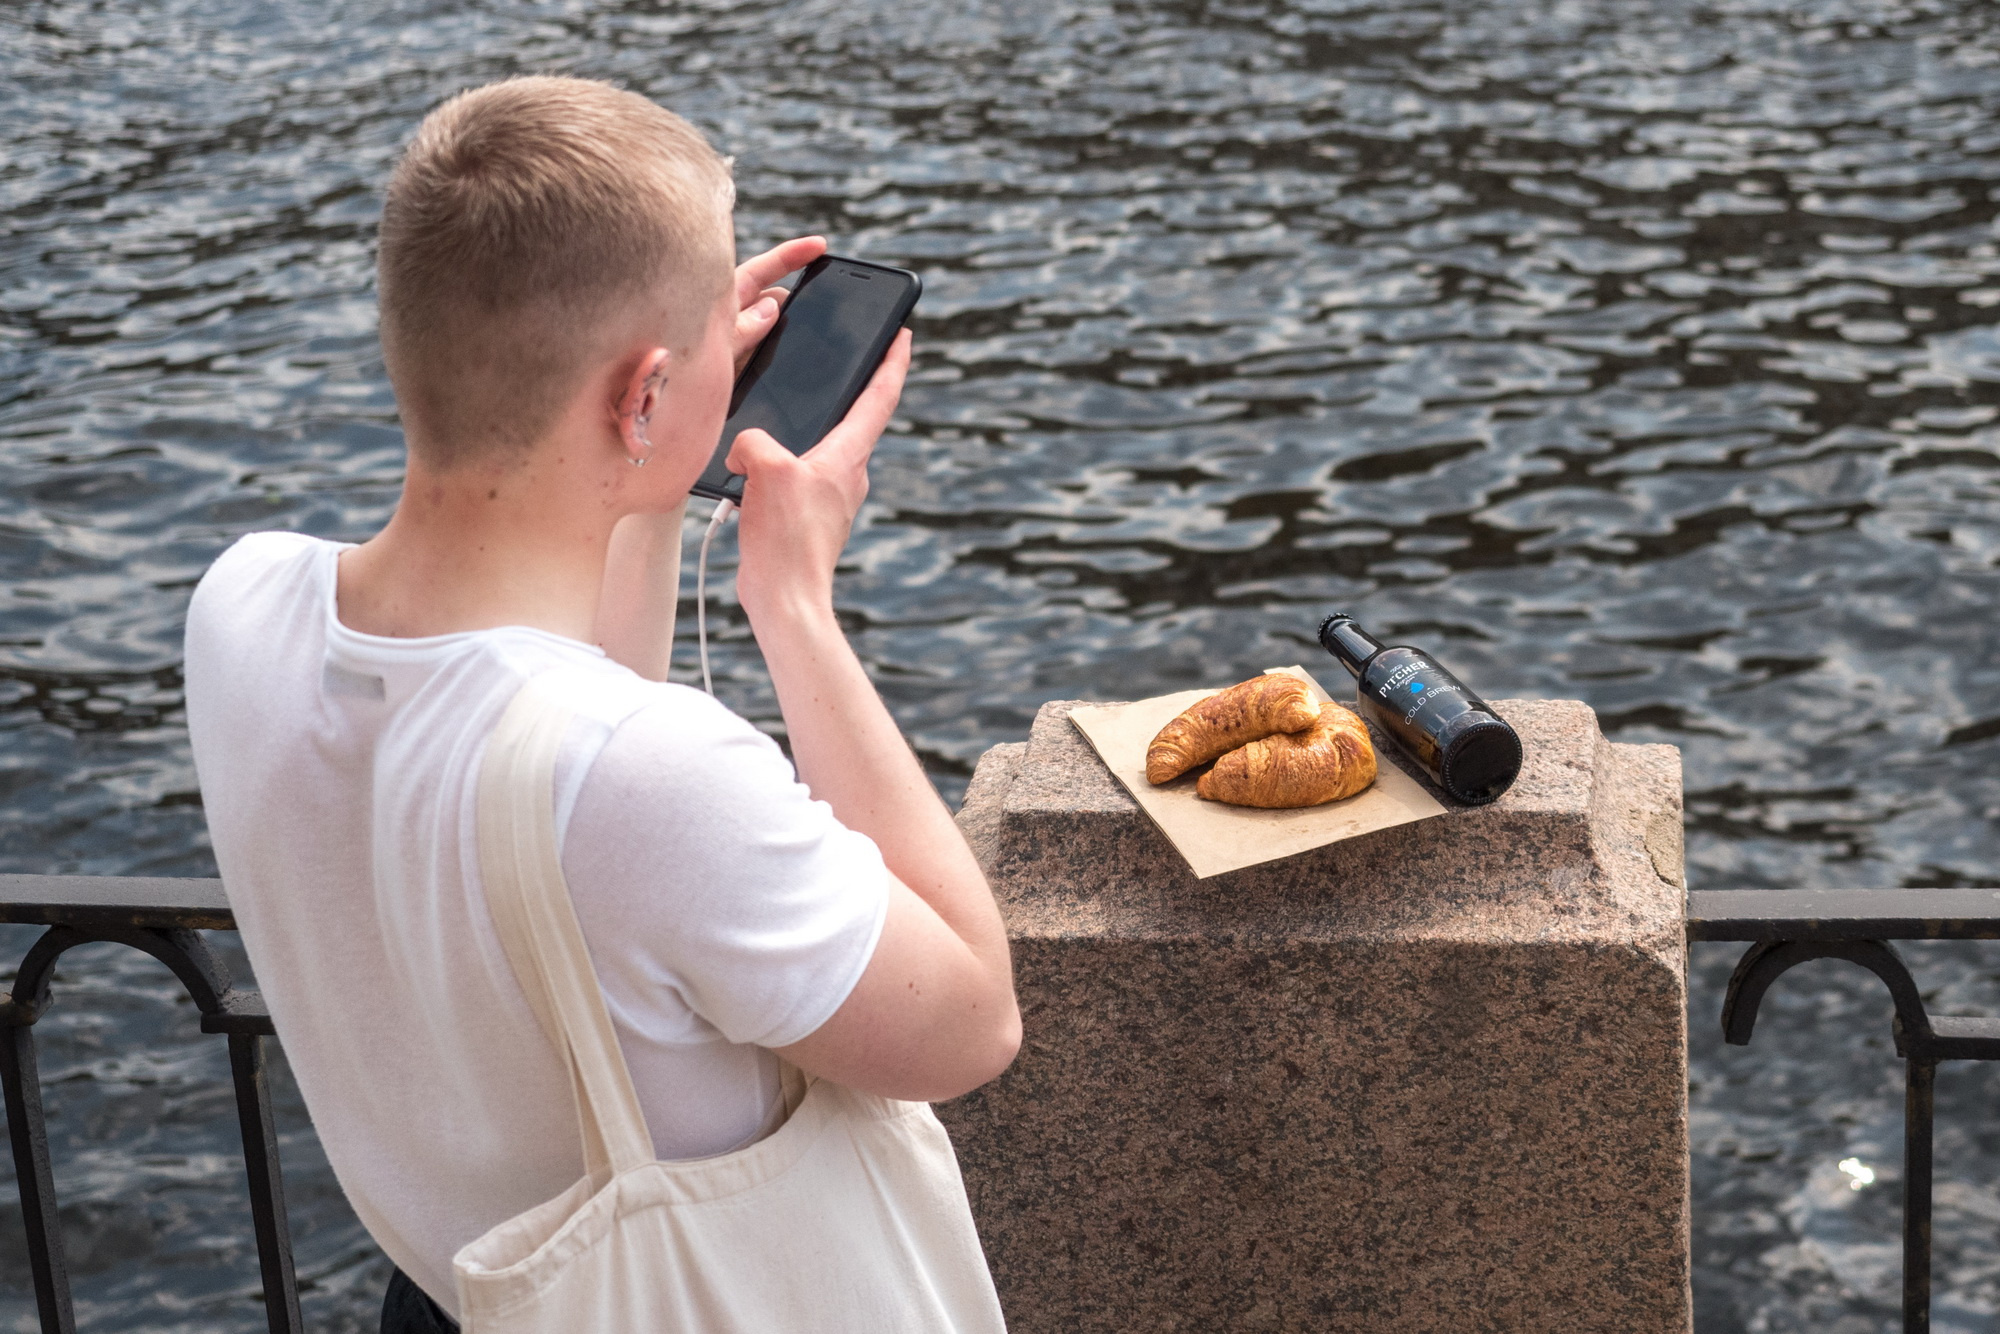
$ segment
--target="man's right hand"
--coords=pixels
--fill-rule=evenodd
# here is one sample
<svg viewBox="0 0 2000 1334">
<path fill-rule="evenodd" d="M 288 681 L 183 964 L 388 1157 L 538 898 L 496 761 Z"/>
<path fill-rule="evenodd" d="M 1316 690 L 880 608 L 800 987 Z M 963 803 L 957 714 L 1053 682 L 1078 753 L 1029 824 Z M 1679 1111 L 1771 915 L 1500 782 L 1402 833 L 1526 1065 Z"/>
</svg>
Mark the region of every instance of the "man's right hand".
<svg viewBox="0 0 2000 1334">
<path fill-rule="evenodd" d="M 910 360 L 910 334 L 903 332 L 844 421 L 806 454 L 796 457 L 763 431 L 745 431 L 733 443 L 728 466 L 746 477 L 739 535 L 738 593 L 769 667 L 800 779 L 849 827 L 873 838 L 890 873 L 886 918 L 873 955 L 847 1000 L 819 1030 L 780 1053 L 810 1074 L 888 1097 L 936 1101 L 957 1096 L 997 1075 L 1012 1060 L 1022 1037 L 1004 926 L 977 862 L 841 632 L 833 612 L 833 574 L 868 488 L 868 460 L 897 403 Z"/>
<path fill-rule="evenodd" d="M 734 442 L 726 466 L 746 477 L 739 523 L 738 598 L 754 628 L 771 617 L 831 614 L 833 574 L 868 488 L 868 465 L 875 445 L 897 406 L 910 361 L 911 333 L 901 331 L 869 383 L 842 421 L 805 455 L 795 455 L 762 430 L 743 431 Z"/>
</svg>

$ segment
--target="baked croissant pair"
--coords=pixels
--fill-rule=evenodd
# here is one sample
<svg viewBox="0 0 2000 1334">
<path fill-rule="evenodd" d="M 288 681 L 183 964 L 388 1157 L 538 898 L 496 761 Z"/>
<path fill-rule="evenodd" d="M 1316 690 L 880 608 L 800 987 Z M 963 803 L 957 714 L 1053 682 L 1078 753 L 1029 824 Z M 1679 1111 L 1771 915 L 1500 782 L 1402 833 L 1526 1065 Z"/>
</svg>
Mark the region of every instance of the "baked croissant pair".
<svg viewBox="0 0 2000 1334">
<path fill-rule="evenodd" d="M 1197 702 L 1166 725 L 1154 738 L 1147 752 L 1147 779 L 1159 786 L 1213 759 L 1215 765 L 1196 781 L 1197 795 L 1208 800 L 1264 808 L 1292 808 L 1319 805 L 1357 794 L 1375 780 L 1378 766 L 1367 728 L 1356 714 L 1335 702 L 1319 703 L 1307 681 L 1289 674 L 1271 673 L 1242 683 Z"/>
</svg>

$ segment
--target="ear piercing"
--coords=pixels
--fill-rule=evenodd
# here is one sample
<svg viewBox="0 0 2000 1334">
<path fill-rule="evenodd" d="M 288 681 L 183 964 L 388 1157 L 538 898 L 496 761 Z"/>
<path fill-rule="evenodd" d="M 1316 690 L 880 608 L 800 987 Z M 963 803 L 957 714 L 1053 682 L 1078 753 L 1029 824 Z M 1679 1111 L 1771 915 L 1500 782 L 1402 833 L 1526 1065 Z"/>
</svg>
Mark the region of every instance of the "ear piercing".
<svg viewBox="0 0 2000 1334">
<path fill-rule="evenodd" d="M 643 467 L 651 455 L 653 447 L 647 428 L 650 420 L 650 414 L 642 413 L 635 414 L 635 433 L 646 446 L 647 453 L 629 458 L 629 462 L 635 467 Z"/>
<path fill-rule="evenodd" d="M 642 407 L 635 410 L 634 418 L 635 434 L 645 443 L 648 452 L 644 455 L 630 458 L 630 463 L 635 467 L 643 467 L 651 456 L 653 446 L 648 431 L 652 412 Z M 642 392 L 641 403 L 656 402 L 656 396 L 666 383 L 666 368 L 663 364 L 653 375 L 649 376 Z"/>
</svg>

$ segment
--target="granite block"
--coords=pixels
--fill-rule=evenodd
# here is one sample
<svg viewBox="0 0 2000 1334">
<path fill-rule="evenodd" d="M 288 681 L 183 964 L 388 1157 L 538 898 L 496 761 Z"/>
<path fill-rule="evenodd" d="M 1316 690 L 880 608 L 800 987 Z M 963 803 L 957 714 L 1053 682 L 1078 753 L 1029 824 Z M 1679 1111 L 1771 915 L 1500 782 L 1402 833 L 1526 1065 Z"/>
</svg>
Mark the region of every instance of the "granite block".
<svg viewBox="0 0 2000 1334">
<path fill-rule="evenodd" d="M 938 1110 L 951 1128 L 1012 1330 L 1050 1330 L 1687 1331 L 1690 1327 L 1680 795 L 1677 751 L 1606 743 L 1589 708 L 1573 701 L 1498 701 L 1527 751 L 1521 781 L 1501 800 L 1262 866 L 1196 881 L 1068 722 L 1068 702 L 1044 706 L 1026 745 L 996 747 L 981 760 L 960 818 L 1009 919 L 1026 1032 L 1021 1056 L 1003 1078 Z"/>
</svg>

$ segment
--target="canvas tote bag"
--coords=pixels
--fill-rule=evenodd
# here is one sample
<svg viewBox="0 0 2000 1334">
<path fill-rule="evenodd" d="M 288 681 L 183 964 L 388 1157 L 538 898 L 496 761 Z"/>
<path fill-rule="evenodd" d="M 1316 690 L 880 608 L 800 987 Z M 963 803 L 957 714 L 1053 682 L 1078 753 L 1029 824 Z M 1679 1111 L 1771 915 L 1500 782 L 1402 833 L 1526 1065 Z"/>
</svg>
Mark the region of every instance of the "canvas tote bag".
<svg viewBox="0 0 2000 1334">
<path fill-rule="evenodd" d="M 655 1162 L 653 1146 L 575 917 L 556 851 L 553 779 L 556 754 L 571 715 L 542 677 L 521 688 L 488 743 L 476 789 L 479 857 L 492 916 L 519 982 L 568 1063 L 578 1110 L 587 1176 L 553 1199 L 492 1229 L 453 1258 L 462 1325 L 467 1334 L 860 1334 L 1000 1333 L 1005 1328 L 949 1139 L 928 1105 L 863 1094 L 824 1080 L 810 1082 L 788 1119 L 771 1136 L 714 1159 Z"/>
</svg>

